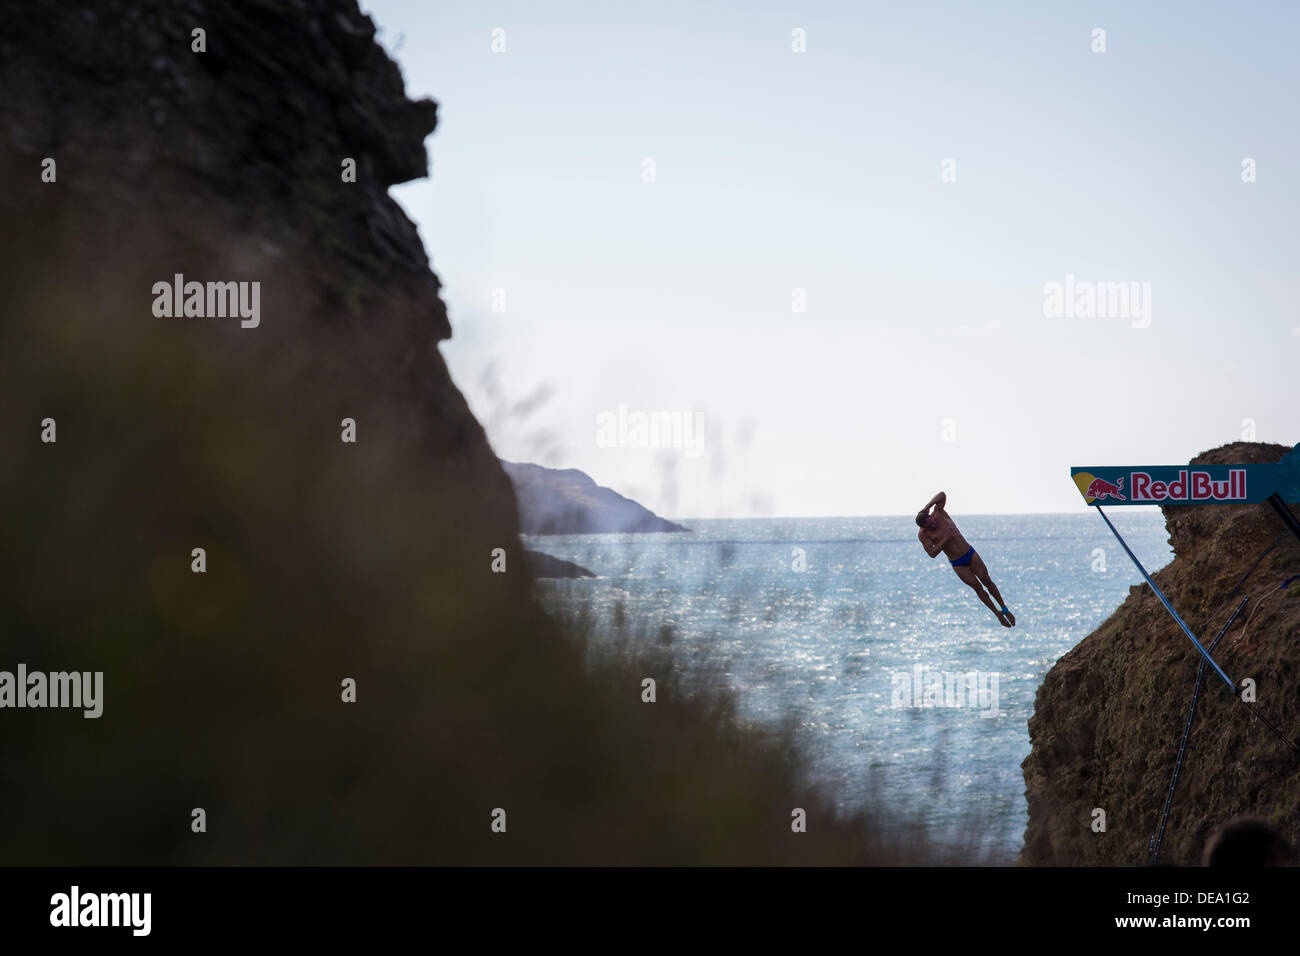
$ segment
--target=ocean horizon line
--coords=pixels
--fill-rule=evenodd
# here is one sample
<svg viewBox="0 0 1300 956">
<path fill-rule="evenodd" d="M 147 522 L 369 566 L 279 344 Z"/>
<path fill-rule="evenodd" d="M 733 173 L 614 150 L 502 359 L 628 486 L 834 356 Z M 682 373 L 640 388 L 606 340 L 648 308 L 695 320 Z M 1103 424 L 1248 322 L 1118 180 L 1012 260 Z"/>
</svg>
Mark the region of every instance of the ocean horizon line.
<svg viewBox="0 0 1300 956">
<path fill-rule="evenodd" d="M 807 520 L 811 519 L 846 520 L 869 518 L 913 518 L 916 512 L 893 514 L 859 514 L 855 515 L 835 514 L 742 516 L 726 517 L 707 517 L 663 516 L 667 520 L 677 523 L 696 521 L 749 520 Z M 1077 511 L 1009 512 L 956 512 L 967 518 L 998 517 L 1075 517 L 1093 512 L 1092 508 L 1085 507 Z M 1125 505 L 1124 512 L 1146 513 L 1159 509 L 1161 505 Z"/>
</svg>

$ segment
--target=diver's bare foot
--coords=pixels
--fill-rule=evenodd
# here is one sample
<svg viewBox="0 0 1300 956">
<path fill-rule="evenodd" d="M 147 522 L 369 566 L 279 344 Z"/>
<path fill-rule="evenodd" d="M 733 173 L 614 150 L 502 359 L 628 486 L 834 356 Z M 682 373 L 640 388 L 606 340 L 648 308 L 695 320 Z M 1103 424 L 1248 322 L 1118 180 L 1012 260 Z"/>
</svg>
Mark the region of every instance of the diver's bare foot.
<svg viewBox="0 0 1300 956">
<path fill-rule="evenodd" d="M 1003 609 L 999 612 L 1010 623 L 1005 626 L 1014 627 L 1016 622 L 1014 615 L 1008 609 Z"/>
<path fill-rule="evenodd" d="M 1014 626 L 1014 618 L 1011 617 L 1010 612 L 994 611 L 1001 625 L 1009 628 Z M 1009 622 L 1008 618 L 1012 618 Z"/>
</svg>

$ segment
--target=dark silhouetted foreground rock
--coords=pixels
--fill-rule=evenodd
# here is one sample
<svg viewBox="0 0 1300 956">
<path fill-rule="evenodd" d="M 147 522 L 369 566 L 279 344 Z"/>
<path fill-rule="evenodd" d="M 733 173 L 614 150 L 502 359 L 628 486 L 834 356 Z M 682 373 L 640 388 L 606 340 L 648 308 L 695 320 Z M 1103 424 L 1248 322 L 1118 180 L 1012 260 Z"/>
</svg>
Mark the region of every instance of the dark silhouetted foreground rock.
<svg viewBox="0 0 1300 956">
<path fill-rule="evenodd" d="M 511 486 L 436 348 L 450 328 L 416 230 L 385 189 L 424 172 L 434 104 L 413 102 L 354 0 L 264 2 L 0 0 L 0 302 L 0 498 L 5 510 L 0 542 L 0 670 L 103 672 L 102 717 L 49 709 L 0 710 L 6 777 L 0 802 L 0 864 L 635 863 L 845 862 L 899 858 L 875 851 L 865 819 L 837 820 L 828 800 L 802 786 L 798 763 L 780 738 L 736 725 L 712 688 L 688 687 L 671 669 L 596 658 L 534 605 Z M 197 282 L 259 282 L 260 322 L 154 314 L 154 286 L 179 274 Z M 657 703 L 641 702 L 644 674 L 660 677 Z M 791 807 L 807 809 L 808 833 L 790 833 Z M 190 830 L 197 808 L 206 812 L 207 833 Z M 207 52 L 193 52 L 193 30 L 205 30 Z M 492 831 L 495 809 L 504 809 L 507 834 Z"/>
</svg>

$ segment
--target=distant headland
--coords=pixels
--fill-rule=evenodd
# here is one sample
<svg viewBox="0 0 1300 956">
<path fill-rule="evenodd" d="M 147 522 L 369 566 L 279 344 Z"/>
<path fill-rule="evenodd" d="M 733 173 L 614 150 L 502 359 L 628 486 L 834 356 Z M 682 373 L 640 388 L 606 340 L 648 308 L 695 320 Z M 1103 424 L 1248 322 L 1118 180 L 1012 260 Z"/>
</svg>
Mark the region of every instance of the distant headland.
<svg viewBox="0 0 1300 956">
<path fill-rule="evenodd" d="M 513 484 L 518 504 L 521 533 L 538 535 L 563 534 L 685 532 L 689 529 L 660 517 L 641 505 L 608 488 L 600 486 L 588 475 L 578 469 L 554 469 L 527 463 L 515 463 L 503 460 L 501 464 Z"/>
</svg>

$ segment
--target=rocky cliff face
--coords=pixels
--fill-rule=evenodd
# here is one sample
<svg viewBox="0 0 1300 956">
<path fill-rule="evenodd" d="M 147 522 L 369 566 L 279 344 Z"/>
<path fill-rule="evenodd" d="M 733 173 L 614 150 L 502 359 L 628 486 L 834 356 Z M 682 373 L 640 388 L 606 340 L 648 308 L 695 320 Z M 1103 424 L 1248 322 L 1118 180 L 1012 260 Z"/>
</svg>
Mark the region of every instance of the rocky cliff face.
<svg viewBox="0 0 1300 956">
<path fill-rule="evenodd" d="M 304 863 L 842 862 L 865 858 L 863 821 L 835 822 L 825 800 L 801 788 L 782 742 L 735 729 L 714 697 L 686 693 L 661 669 L 657 704 L 642 703 L 641 666 L 593 664 L 531 602 L 511 485 L 436 350 L 449 322 L 414 226 L 385 192 L 388 185 L 424 174 L 435 105 L 411 101 L 355 0 L 4 2 L 0 2 L 0 282 L 0 592 L 1 670 L 102 672 L 102 717 L 51 709 L 0 710 L 0 863 L 14 864 Z M 183 281 L 259 284 L 259 321 L 251 327 L 225 313 L 160 315 L 155 287 Z M 810 833 L 791 839 L 790 809 L 807 808 Z"/>
<path fill-rule="evenodd" d="M 1134 588 L 1118 611 L 1054 665 L 1039 690 L 1029 728 L 1033 749 L 1023 764 L 1030 815 L 1022 863 L 1143 865 L 1165 800 L 1199 656 L 1146 584 Z M 1167 507 L 1164 512 L 1175 559 L 1153 577 L 1191 628 L 1207 646 L 1244 595 L 1251 600 L 1214 655 L 1234 681 L 1255 680 L 1258 708 L 1295 741 L 1300 729 L 1300 579 L 1278 588 L 1300 572 L 1300 543 L 1287 533 L 1251 572 L 1252 564 L 1286 529 L 1268 505 Z M 1260 815 L 1282 829 L 1294 846 L 1300 836 L 1300 760 L 1212 676 L 1206 680 L 1163 844 L 1161 861 L 1196 865 L 1206 838 L 1217 823 L 1242 812 Z M 1197 456 L 1191 463 L 1277 462 L 1288 450 L 1285 446 L 1236 442 Z M 1105 810 L 1106 832 L 1093 831 L 1094 809 Z M 1249 570 L 1238 594 L 1229 597 Z"/>
<path fill-rule="evenodd" d="M 7 305 L 22 303 L 30 320 L 37 319 L 31 298 L 43 295 L 41 326 L 53 335 L 49 290 L 91 299 L 99 314 L 85 308 L 67 317 L 61 331 L 118 352 L 165 343 L 258 366 L 262 361 L 311 379 L 316 392 L 293 409 L 293 424 L 338 431 L 342 417 L 357 419 L 363 432 L 400 427 L 403 440 L 427 456 L 434 490 L 476 502 L 464 515 L 464 529 L 512 550 L 517 525 L 508 507 L 514 495 L 435 346 L 451 334 L 447 314 L 415 226 L 386 192 L 388 186 L 427 174 L 424 139 L 436 125 L 436 104 L 407 100 L 399 70 L 374 41 L 374 25 L 350 2 L 110 2 L 83 4 L 2 4 L 7 26 L 0 44 L 6 148 L 4 160 L 6 223 L 23 225 L 9 236 L 11 275 L 23 281 L 5 290 Z M 189 281 L 260 281 L 260 326 L 242 330 L 235 321 L 207 318 L 155 319 L 152 286 L 179 274 Z M 385 402 L 401 403 L 403 424 Z M 345 181 L 345 164 L 355 161 L 356 174 Z"/>
</svg>

